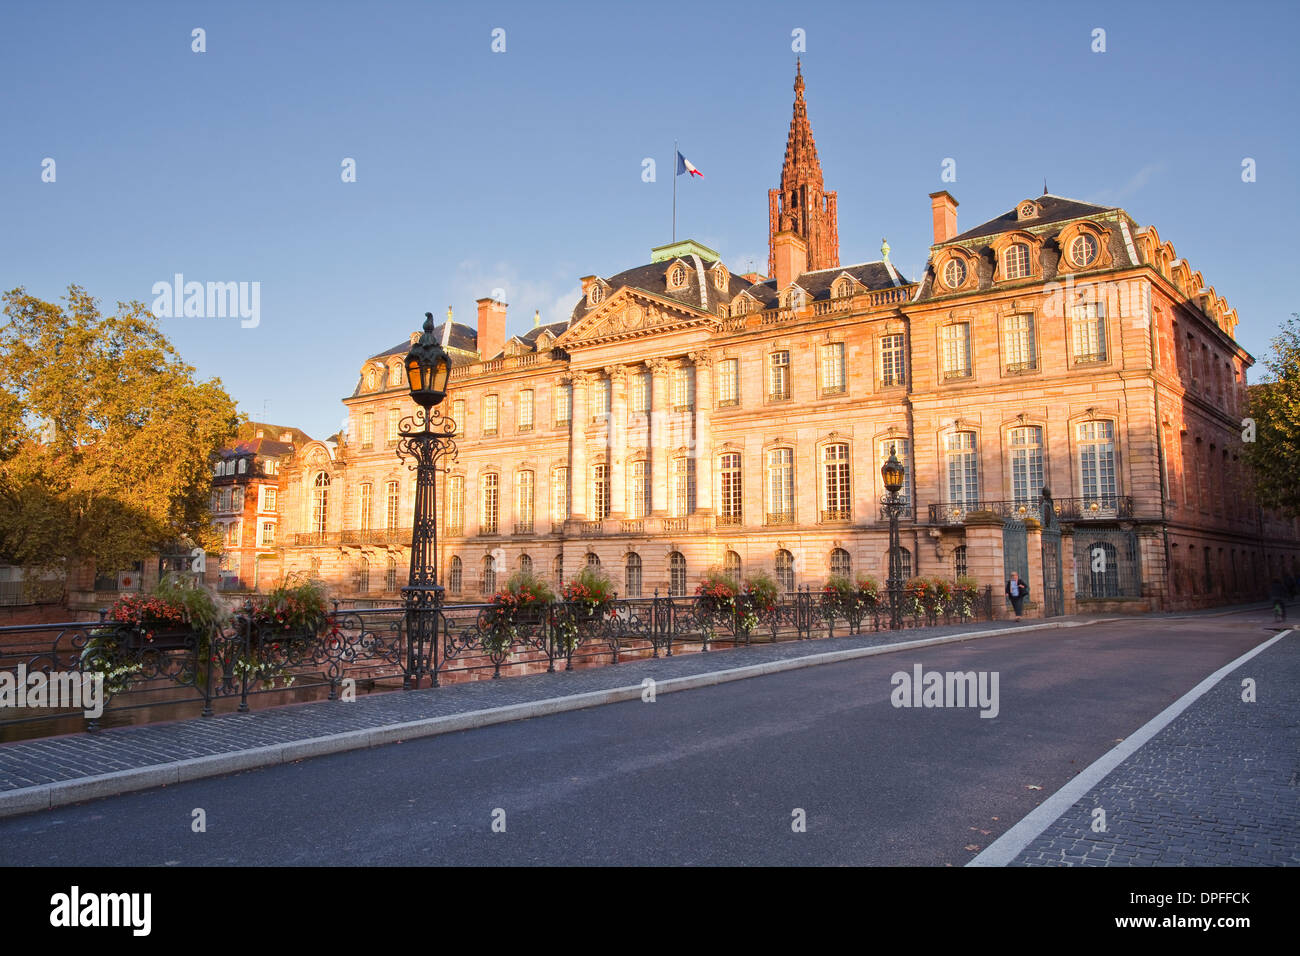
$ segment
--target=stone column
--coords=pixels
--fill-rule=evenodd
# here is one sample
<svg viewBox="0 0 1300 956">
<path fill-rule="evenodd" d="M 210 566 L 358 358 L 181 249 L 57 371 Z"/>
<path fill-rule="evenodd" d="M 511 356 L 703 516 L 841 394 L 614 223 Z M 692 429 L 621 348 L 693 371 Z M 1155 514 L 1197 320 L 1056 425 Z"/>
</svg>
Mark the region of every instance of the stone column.
<svg viewBox="0 0 1300 956">
<path fill-rule="evenodd" d="M 965 542 L 967 549 L 967 563 L 968 575 L 978 583 L 981 593 L 988 584 L 993 587 L 993 610 L 995 619 L 1007 617 L 1009 610 L 1004 593 L 1003 519 L 993 512 L 971 512 L 965 518 Z"/>
<path fill-rule="evenodd" d="M 713 460 L 711 434 L 712 389 L 711 376 L 712 356 L 705 352 L 692 352 L 689 357 L 695 366 L 694 425 L 694 439 L 696 479 L 696 512 L 709 517 L 713 512 L 712 496 L 713 486 Z"/>
<path fill-rule="evenodd" d="M 627 450 L 627 398 L 626 393 L 627 367 L 619 365 L 606 367 L 606 372 L 610 380 L 610 414 L 607 430 L 607 457 L 609 468 L 610 517 L 623 518 L 626 512 L 625 474 L 625 462 Z"/>
<path fill-rule="evenodd" d="M 588 390 L 592 377 L 589 373 L 579 372 L 572 375 L 572 388 L 570 446 L 570 516 L 575 519 L 585 519 L 587 512 L 587 464 L 586 431 L 588 423 Z"/>
<path fill-rule="evenodd" d="M 649 417 L 650 438 L 649 443 L 649 454 L 652 488 L 652 516 L 663 517 L 668 515 L 668 471 L 670 451 L 667 447 L 668 436 L 667 423 L 667 385 L 668 363 L 663 359 L 657 358 L 646 361 L 652 375 L 651 406 Z"/>
</svg>

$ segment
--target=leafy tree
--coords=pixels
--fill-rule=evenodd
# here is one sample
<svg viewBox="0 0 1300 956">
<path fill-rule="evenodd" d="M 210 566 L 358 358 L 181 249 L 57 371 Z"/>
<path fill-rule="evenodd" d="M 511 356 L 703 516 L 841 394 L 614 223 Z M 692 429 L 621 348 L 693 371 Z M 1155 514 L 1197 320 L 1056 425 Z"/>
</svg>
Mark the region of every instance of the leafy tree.
<svg viewBox="0 0 1300 956">
<path fill-rule="evenodd" d="M 1293 313 L 1271 343 L 1271 354 L 1265 362 L 1268 372 L 1264 381 L 1249 390 L 1249 414 L 1255 425 L 1254 441 L 1246 444 L 1246 457 L 1254 469 L 1258 499 L 1261 504 L 1279 509 L 1291 516 L 1300 515 L 1300 320 L 1300 313 Z M 1244 438 L 1250 438 L 1248 422 Z"/>
<path fill-rule="evenodd" d="M 3 294 L 5 322 L 0 328 L 0 563 L 61 569 L 83 559 L 93 559 L 98 573 L 114 573 L 184 537 L 210 548 L 217 544 L 209 515 L 212 455 L 232 438 L 239 421 L 235 405 L 218 380 L 197 381 L 141 302 L 118 303 L 116 314 L 101 314 L 98 301 L 73 284 L 60 307 L 27 294 L 22 287 Z"/>
</svg>

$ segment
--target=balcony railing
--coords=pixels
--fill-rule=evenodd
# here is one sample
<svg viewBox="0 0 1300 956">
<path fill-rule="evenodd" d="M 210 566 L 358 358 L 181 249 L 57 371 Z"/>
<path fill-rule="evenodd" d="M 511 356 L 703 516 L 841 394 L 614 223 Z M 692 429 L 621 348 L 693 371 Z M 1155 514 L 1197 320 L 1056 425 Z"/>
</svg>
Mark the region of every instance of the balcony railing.
<svg viewBox="0 0 1300 956">
<path fill-rule="evenodd" d="M 725 527 L 738 527 L 743 525 L 743 516 L 738 514 L 736 515 L 724 515 L 717 515 L 715 521 L 715 526 L 720 528 Z"/>
<path fill-rule="evenodd" d="M 991 512 L 1002 517 L 1021 520 L 1031 517 L 1037 520 L 1042 518 L 1040 499 L 1028 500 L 949 502 L 929 505 L 929 523 L 944 526 L 958 526 L 964 524 L 970 512 Z M 1053 499 L 1054 513 L 1059 520 L 1079 521 L 1127 518 L 1133 515 L 1132 496 L 1100 495 Z"/>
<path fill-rule="evenodd" d="M 777 513 L 766 513 L 764 522 L 765 526 L 789 525 L 794 523 L 794 517 L 793 513 L 787 512 L 779 512 Z"/>
<path fill-rule="evenodd" d="M 514 535 L 530 535 L 534 533 L 534 525 L 532 521 L 522 521 L 514 523 Z"/>
<path fill-rule="evenodd" d="M 825 523 L 846 522 L 851 520 L 851 509 L 845 508 L 839 509 L 829 509 L 821 511 L 821 521 Z"/>
</svg>

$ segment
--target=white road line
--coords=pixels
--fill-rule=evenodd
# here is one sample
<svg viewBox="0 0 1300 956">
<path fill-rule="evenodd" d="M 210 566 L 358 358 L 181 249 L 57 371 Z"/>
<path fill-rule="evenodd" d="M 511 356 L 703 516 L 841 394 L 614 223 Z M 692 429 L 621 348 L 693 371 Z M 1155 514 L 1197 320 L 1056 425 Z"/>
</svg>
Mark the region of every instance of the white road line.
<svg viewBox="0 0 1300 956">
<path fill-rule="evenodd" d="M 970 866 L 1006 866 L 1120 764 L 1143 746 L 1197 700 L 1238 667 L 1292 632 L 1287 629 L 1214 672 L 1123 741 L 1084 770 L 966 864 Z"/>
</svg>

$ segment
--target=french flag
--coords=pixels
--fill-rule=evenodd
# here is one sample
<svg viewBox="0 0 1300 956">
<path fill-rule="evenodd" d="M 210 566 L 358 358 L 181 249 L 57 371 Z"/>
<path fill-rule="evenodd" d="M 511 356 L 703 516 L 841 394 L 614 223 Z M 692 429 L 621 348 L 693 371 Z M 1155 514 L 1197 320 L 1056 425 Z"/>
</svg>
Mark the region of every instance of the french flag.
<svg viewBox="0 0 1300 956">
<path fill-rule="evenodd" d="M 692 176 L 698 176 L 703 178 L 703 174 L 688 160 L 684 156 L 680 151 L 677 151 L 677 167 L 676 174 L 680 175 L 688 173 Z"/>
</svg>

